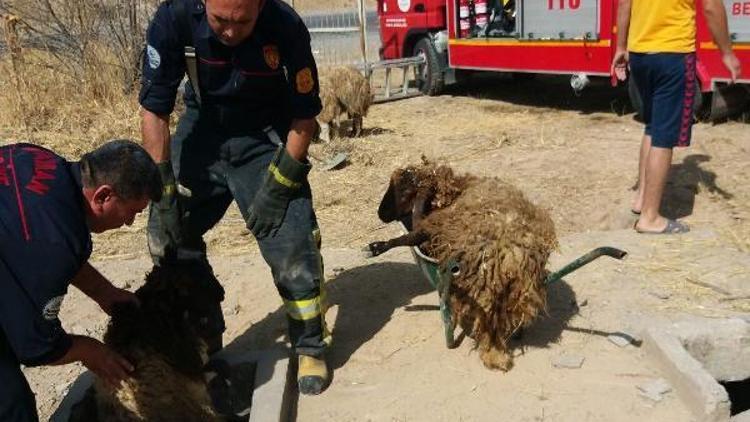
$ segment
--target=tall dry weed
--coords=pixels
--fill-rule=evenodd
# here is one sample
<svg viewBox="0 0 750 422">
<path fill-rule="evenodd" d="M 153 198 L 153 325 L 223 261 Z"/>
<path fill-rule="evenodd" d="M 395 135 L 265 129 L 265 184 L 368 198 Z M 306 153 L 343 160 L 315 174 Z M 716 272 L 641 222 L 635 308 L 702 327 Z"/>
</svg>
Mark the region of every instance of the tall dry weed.
<svg viewBox="0 0 750 422">
<path fill-rule="evenodd" d="M 4 28 L 2 40 L 7 47 L 0 52 L 0 105 L 0 143 L 22 140 L 27 140 L 47 146 L 65 154 L 76 156 L 109 138 L 139 138 L 139 114 L 137 98 L 140 58 L 147 21 L 157 2 L 153 0 L 134 0 L 90 2 L 83 0 L 18 0 L 0 3 L 0 11 L 3 15 Z"/>
</svg>

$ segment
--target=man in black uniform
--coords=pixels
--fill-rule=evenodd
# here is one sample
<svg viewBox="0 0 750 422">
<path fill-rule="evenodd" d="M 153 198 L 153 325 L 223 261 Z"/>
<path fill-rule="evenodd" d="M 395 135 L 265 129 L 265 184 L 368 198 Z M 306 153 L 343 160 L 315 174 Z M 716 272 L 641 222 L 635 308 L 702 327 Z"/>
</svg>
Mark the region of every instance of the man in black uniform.
<svg viewBox="0 0 750 422">
<path fill-rule="evenodd" d="M 49 150 L 30 144 L 17 144 L 0 147 L 0 422 L 38 421 L 34 396 L 20 369 L 20 363 L 27 366 L 56 365 L 81 361 L 86 367 L 113 386 L 117 386 L 133 368 L 124 358 L 93 338 L 66 334 L 57 316 L 68 285 L 72 284 L 97 302 L 104 311 L 109 313 L 114 302 L 137 301 L 133 293 L 115 287 L 87 262 L 92 250 L 91 234 L 132 224 L 135 215 L 143 210 L 150 199 L 159 200 L 162 186 L 155 163 L 139 145 L 129 141 L 112 141 L 83 156 L 80 162 L 69 162 Z"/>
<path fill-rule="evenodd" d="M 206 0 L 205 7 L 201 0 L 170 0 L 159 7 L 148 29 L 140 102 L 143 107 L 142 132 L 144 146 L 158 164 L 165 187 L 165 197 L 151 206 L 148 238 L 152 255 L 156 264 L 166 260 L 197 260 L 208 265 L 203 234 L 220 220 L 232 200 L 236 201 L 248 227 L 257 239 L 262 255 L 271 268 L 275 283 L 287 309 L 290 340 L 298 357 L 298 386 L 302 394 L 318 394 L 326 388 L 330 379 L 323 353 L 331 339 L 325 326 L 322 261 L 319 252 L 320 238 L 307 177 L 311 166 L 306 158 L 309 142 L 317 126 L 314 118 L 321 110 L 316 66 L 311 52 L 309 32 L 297 14 L 281 0 Z M 176 132 L 170 141 L 169 122 L 179 85 L 186 73 L 190 79 L 185 88 L 186 111 L 180 118 Z M 211 350 L 220 348 L 224 321 L 215 321 L 216 339 Z"/>
</svg>

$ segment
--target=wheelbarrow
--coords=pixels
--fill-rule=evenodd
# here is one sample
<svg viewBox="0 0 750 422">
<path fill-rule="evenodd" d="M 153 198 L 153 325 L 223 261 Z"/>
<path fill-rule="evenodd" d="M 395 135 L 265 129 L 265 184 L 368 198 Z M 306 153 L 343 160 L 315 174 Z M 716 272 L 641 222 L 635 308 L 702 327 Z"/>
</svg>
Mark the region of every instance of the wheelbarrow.
<svg viewBox="0 0 750 422">
<path fill-rule="evenodd" d="M 461 270 L 459 262 L 454 259 L 449 259 L 441 266 L 437 260 L 428 256 L 416 245 L 410 248 L 418 266 L 432 287 L 438 291 L 440 314 L 444 326 L 446 345 L 449 349 L 459 346 L 454 337 L 455 323 L 452 319 L 450 305 L 448 296 L 452 280 L 460 274 Z M 609 256 L 619 260 L 626 256 L 628 252 L 612 247 L 599 247 L 574 260 L 557 271 L 548 275 L 543 284 L 547 286 L 559 281 L 564 277 L 574 271 L 602 256 Z"/>
</svg>

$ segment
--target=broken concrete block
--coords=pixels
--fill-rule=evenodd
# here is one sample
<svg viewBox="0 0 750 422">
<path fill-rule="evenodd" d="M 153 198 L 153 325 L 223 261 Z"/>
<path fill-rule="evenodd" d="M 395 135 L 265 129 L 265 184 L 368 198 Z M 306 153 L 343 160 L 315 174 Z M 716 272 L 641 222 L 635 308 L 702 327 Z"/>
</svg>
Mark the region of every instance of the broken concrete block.
<svg viewBox="0 0 750 422">
<path fill-rule="evenodd" d="M 557 368 L 577 369 L 581 367 L 585 359 L 583 356 L 566 354 L 562 354 L 557 356 L 552 359 L 552 365 Z"/>
<path fill-rule="evenodd" d="M 669 392 L 673 389 L 668 382 L 664 378 L 659 378 L 642 383 L 636 386 L 639 391 L 641 395 L 653 401 L 658 402 L 662 400 L 664 394 Z"/>
</svg>

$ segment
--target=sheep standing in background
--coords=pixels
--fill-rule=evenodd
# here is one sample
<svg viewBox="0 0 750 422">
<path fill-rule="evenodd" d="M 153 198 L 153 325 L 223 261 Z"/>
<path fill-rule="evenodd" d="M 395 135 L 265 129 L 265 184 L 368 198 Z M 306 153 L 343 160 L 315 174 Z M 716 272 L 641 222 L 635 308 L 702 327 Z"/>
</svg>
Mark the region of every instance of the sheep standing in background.
<svg viewBox="0 0 750 422">
<path fill-rule="evenodd" d="M 543 282 L 547 275 L 545 267 L 550 253 L 557 245 L 553 222 L 547 212 L 530 203 L 518 189 L 498 179 L 455 174 L 448 166 L 437 166 L 426 161 L 422 165 L 396 170 L 378 211 L 380 219 L 385 222 L 403 220 L 411 232 L 389 241 L 371 243 L 368 247 L 371 255 L 378 255 L 395 246 L 420 246 L 427 255 L 438 260 L 441 266 L 453 259 L 459 264 L 460 273 L 454 277 L 450 286 L 449 297 L 453 321 L 474 339 L 484 365 L 492 369 L 508 370 L 512 365 L 512 357 L 508 349 L 508 341 L 514 333 L 533 322 L 546 305 L 546 293 Z"/>
<path fill-rule="evenodd" d="M 339 117 L 345 112 L 352 121 L 352 129 L 349 136 L 356 137 L 360 136 L 362 130 L 363 118 L 367 115 L 372 99 L 369 82 L 358 70 L 350 67 L 333 67 L 321 71 L 319 79 L 320 87 L 320 96 L 323 108 L 317 119 L 321 127 L 319 138 L 325 141 L 329 141 L 339 136 Z"/>
<path fill-rule="evenodd" d="M 202 338 L 206 317 L 215 310 L 215 304 L 223 298 L 223 291 L 208 267 L 197 265 L 155 266 L 143 286 L 136 291 L 141 306 L 129 303 L 119 305 L 114 311 L 103 340 L 137 368 L 118 390 L 111 389 L 100 380 L 94 383 L 98 420 L 119 422 L 144 421 L 218 421 L 223 420 L 213 411 L 203 370 L 208 359 L 205 343 Z"/>
</svg>

